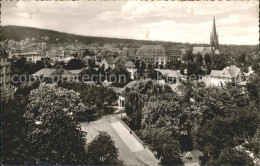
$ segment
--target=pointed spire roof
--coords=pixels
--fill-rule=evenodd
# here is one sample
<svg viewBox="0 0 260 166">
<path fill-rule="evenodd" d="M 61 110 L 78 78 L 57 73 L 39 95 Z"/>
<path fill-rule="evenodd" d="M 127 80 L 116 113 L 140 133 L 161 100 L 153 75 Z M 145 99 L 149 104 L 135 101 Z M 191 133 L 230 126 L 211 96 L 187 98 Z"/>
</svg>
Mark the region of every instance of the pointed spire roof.
<svg viewBox="0 0 260 166">
<path fill-rule="evenodd" d="M 212 32 L 212 36 L 217 36 L 216 28 L 215 21 L 215 16 L 213 19 L 213 25 Z"/>
</svg>

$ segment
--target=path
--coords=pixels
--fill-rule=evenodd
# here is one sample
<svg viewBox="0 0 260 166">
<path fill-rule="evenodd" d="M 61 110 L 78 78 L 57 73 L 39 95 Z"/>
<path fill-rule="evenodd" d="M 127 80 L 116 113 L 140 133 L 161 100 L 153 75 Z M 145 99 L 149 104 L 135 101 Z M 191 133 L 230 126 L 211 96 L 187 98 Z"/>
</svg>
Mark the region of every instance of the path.
<svg viewBox="0 0 260 166">
<path fill-rule="evenodd" d="M 130 132 L 122 123 L 120 119 L 119 119 L 114 116 L 110 115 L 108 116 L 102 117 L 102 118 L 96 121 L 89 123 L 83 123 L 82 122 L 81 127 L 83 131 L 87 132 L 87 143 L 91 142 L 95 137 L 95 136 L 99 134 L 98 131 L 106 131 L 112 138 L 115 142 L 116 147 L 119 148 L 119 159 L 123 161 L 125 165 L 133 165 L 137 166 L 144 165 L 158 165 L 158 160 L 156 160 L 152 152 L 148 149 L 143 147 L 142 145 Z"/>
</svg>

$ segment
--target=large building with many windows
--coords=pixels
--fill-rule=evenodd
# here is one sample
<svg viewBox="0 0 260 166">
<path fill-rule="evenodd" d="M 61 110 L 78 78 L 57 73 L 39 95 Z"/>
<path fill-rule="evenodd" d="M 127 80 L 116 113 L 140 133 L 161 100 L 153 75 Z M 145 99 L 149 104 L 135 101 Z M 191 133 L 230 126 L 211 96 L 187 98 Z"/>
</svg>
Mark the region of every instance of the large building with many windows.
<svg viewBox="0 0 260 166">
<path fill-rule="evenodd" d="M 181 56 L 182 54 L 180 50 L 176 48 L 171 46 L 157 45 L 143 45 L 142 47 L 137 50 L 135 59 L 137 60 L 137 59 L 143 62 L 147 65 L 151 64 L 152 65 L 157 67 L 160 66 L 164 66 L 170 61 L 181 60 Z"/>
<path fill-rule="evenodd" d="M 13 99 L 14 95 L 15 89 L 11 84 L 11 71 L 10 62 L 8 62 L 8 56 L 6 52 L 1 48 L 1 75 L 0 79 L 1 85 L 1 102 L 5 102 L 6 103 L 11 99 Z"/>
</svg>

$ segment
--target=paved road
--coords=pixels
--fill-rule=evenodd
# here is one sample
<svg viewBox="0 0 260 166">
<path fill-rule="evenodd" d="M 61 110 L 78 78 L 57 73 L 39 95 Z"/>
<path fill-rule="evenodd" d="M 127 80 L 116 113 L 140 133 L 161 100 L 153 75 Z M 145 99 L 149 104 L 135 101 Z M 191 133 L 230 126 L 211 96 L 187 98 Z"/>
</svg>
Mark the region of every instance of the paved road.
<svg viewBox="0 0 260 166">
<path fill-rule="evenodd" d="M 141 146 L 139 141 L 132 135 L 127 130 L 123 125 L 120 125 L 120 119 L 119 119 L 114 116 L 110 115 L 102 118 L 96 121 L 89 123 L 82 123 L 81 126 L 82 130 L 88 133 L 86 137 L 87 137 L 87 143 L 91 142 L 98 133 L 98 131 L 106 131 L 112 138 L 115 142 L 116 147 L 119 148 L 119 159 L 123 161 L 125 165 L 133 165 L 137 166 L 146 165 L 157 165 L 158 162 L 155 158 L 153 154 L 148 150 L 150 149 L 145 149 Z M 132 145 L 133 147 L 130 146 Z"/>
</svg>

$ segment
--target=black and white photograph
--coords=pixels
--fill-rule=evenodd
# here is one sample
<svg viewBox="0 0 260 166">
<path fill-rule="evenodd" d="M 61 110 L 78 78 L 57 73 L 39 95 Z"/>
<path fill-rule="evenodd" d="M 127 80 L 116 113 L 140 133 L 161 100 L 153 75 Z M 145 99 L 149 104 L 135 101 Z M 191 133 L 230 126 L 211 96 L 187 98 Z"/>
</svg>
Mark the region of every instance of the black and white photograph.
<svg viewBox="0 0 260 166">
<path fill-rule="evenodd" d="M 21 0 L 13 1 L 5 0 L 1 2 L 1 79 L 1 165 L 59 165 L 146 166 L 260 166 L 260 75 L 259 22 L 259 0 L 237 1 L 233 0 L 211 1 L 200 0 L 196 1 L 156 1 L 118 0 L 96 1 L 80 0 L 76 1 L 42 0 Z"/>
</svg>

